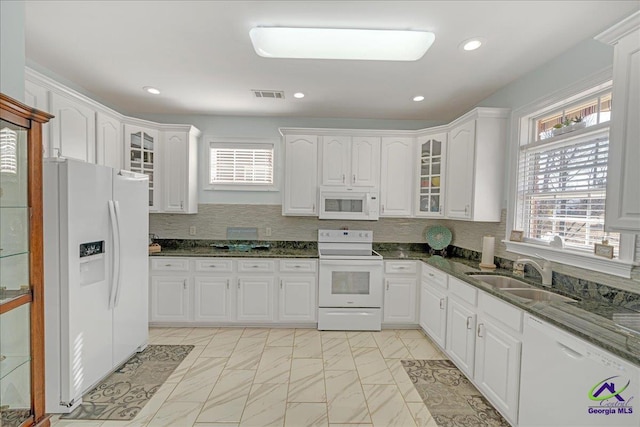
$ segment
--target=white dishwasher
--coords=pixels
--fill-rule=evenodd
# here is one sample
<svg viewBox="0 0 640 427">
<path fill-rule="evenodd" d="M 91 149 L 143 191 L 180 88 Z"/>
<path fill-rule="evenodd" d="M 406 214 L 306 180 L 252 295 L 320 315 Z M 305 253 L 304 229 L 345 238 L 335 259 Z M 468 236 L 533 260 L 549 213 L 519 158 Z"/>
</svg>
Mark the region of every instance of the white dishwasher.
<svg viewBox="0 0 640 427">
<path fill-rule="evenodd" d="M 525 325 L 523 338 L 520 397 L 518 427 L 558 427 L 617 426 L 636 427 L 640 426 L 640 368 L 532 316 L 525 314 Z"/>
</svg>

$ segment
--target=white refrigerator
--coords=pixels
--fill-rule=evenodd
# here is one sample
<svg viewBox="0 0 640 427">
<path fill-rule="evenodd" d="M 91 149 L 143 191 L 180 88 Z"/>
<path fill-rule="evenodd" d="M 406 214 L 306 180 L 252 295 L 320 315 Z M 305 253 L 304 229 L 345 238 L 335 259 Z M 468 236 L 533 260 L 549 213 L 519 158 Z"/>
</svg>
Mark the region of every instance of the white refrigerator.
<svg viewBox="0 0 640 427">
<path fill-rule="evenodd" d="M 46 411 L 50 413 L 69 413 L 81 403 L 82 395 L 136 352 L 145 349 L 148 337 L 148 176 L 69 159 L 54 158 L 45 160 L 43 174 L 45 294 L 45 347 Z"/>
</svg>

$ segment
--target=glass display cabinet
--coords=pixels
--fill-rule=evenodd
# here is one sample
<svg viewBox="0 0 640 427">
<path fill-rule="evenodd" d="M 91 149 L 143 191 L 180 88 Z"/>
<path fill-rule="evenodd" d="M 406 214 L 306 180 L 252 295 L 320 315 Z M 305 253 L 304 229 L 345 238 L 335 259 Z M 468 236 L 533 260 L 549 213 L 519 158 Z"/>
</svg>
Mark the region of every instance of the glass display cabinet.
<svg viewBox="0 0 640 427">
<path fill-rule="evenodd" d="M 0 93 L 0 427 L 27 426 L 50 426 L 49 420 L 45 413 L 44 390 L 43 251 L 42 238 L 42 124 L 50 120 L 53 116 L 22 104 L 5 95 Z"/>
<path fill-rule="evenodd" d="M 440 217 L 444 215 L 443 202 L 444 204 L 444 167 L 446 139 L 447 134 L 439 134 L 419 139 L 419 159 L 420 163 L 419 168 L 418 199 L 418 203 L 416 207 L 416 216 L 432 217 Z"/>
</svg>

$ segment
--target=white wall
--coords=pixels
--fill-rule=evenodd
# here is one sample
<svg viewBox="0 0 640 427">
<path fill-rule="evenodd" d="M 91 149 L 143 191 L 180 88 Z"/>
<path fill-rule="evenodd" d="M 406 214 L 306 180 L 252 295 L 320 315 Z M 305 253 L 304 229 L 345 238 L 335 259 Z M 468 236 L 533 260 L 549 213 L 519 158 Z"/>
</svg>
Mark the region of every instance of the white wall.
<svg viewBox="0 0 640 427">
<path fill-rule="evenodd" d="M 0 92 L 20 101 L 24 101 L 24 79 L 25 57 L 25 37 L 24 33 L 25 11 L 25 5 L 23 0 L 18 0 L 14 1 L 0 1 Z"/>
</svg>

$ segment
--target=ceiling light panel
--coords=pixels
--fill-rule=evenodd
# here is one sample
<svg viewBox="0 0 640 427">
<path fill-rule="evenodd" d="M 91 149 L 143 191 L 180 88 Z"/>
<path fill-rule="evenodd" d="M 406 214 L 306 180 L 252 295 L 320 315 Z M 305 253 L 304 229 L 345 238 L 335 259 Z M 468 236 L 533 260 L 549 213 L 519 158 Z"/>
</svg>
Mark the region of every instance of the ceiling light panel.
<svg viewBox="0 0 640 427">
<path fill-rule="evenodd" d="M 432 32 L 420 31 L 343 29 L 269 27 L 257 27 L 250 30 L 250 37 L 257 54 L 263 57 L 270 58 L 319 59 L 364 60 L 415 61 L 422 57 L 435 40 L 435 36 Z"/>
</svg>

